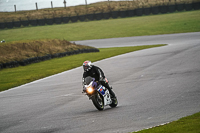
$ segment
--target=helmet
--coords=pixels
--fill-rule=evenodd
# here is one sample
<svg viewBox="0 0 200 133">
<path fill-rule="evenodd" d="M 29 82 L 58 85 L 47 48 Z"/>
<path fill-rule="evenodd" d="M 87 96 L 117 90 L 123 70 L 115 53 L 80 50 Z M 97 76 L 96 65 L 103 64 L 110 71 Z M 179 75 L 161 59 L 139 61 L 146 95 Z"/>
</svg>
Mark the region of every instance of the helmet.
<svg viewBox="0 0 200 133">
<path fill-rule="evenodd" d="M 91 61 L 86 61 L 83 63 L 83 67 L 84 71 L 88 71 L 92 68 L 92 64 Z"/>
</svg>

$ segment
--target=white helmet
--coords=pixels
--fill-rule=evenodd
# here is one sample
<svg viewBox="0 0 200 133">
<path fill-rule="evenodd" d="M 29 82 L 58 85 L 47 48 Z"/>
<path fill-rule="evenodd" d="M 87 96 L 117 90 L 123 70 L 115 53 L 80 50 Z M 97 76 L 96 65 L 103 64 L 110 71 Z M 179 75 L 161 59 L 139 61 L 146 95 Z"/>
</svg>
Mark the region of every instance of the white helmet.
<svg viewBox="0 0 200 133">
<path fill-rule="evenodd" d="M 92 64 L 91 61 L 86 61 L 83 63 L 83 67 L 84 71 L 88 71 L 92 68 Z"/>
</svg>

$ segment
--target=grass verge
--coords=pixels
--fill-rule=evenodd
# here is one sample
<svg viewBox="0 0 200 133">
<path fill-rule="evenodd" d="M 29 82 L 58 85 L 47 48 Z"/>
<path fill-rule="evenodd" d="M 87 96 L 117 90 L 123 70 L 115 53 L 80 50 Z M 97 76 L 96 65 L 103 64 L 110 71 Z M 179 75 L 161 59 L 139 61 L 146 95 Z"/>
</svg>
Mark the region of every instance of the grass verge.
<svg viewBox="0 0 200 133">
<path fill-rule="evenodd" d="M 26 41 L 18 41 L 6 43 L 4 43 L 1 45 L 0 46 L 0 64 L 3 63 L 7 63 L 13 61 L 21 61 L 27 59 L 27 58 L 38 57 L 49 55 L 58 54 L 56 53 L 71 52 L 76 50 L 87 49 L 92 49 L 93 47 L 86 46 L 82 45 L 78 45 L 65 40 L 53 39 L 42 39 L 44 40 Z"/>
<path fill-rule="evenodd" d="M 135 132 L 133 133 L 200 133 L 200 112 L 198 113 L 197 113 L 193 115 L 179 119 L 179 120 L 171 122 L 171 123 L 161 126 L 155 127 L 150 129 L 146 129 L 141 131 Z"/>
<path fill-rule="evenodd" d="M 77 67 L 81 66 L 84 60 L 91 60 L 92 62 L 100 60 L 114 56 L 126 53 L 144 49 L 162 46 L 165 46 L 163 45 L 150 45 L 148 46 L 141 46 L 127 47 L 107 48 L 102 48 L 101 47 L 100 52 L 94 53 L 87 53 L 76 55 L 69 56 L 61 58 L 54 59 L 42 62 L 29 65 L 24 67 L 22 66 L 16 68 L 12 68 L 0 70 L 0 91 L 3 91 L 32 81 L 49 76 L 55 74 Z"/>
<path fill-rule="evenodd" d="M 11 29 L 0 30 L 0 40 L 5 39 L 6 42 L 26 40 L 50 39 L 59 39 L 63 40 L 64 39 L 69 41 L 80 40 L 86 40 L 97 39 L 110 38 L 125 37 L 136 36 L 151 35 L 166 34 L 177 33 L 192 32 L 196 32 L 200 31 L 200 10 L 195 11 L 191 11 L 168 14 L 165 14 L 146 16 L 128 18 L 118 19 L 113 19 L 97 21 L 83 22 L 65 24 L 57 25 L 51 25 L 32 27 L 21 28 Z"/>
</svg>

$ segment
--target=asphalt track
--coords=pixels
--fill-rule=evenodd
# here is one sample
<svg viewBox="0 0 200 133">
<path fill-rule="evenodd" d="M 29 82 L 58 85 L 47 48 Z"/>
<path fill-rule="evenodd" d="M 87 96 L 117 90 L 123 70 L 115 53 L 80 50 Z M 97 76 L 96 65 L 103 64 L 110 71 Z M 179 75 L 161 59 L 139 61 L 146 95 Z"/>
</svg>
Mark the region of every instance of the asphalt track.
<svg viewBox="0 0 200 133">
<path fill-rule="evenodd" d="M 114 89 L 119 101 L 119 105 L 115 108 L 106 107 L 104 111 L 98 111 L 88 99 L 88 97 L 82 94 L 81 80 L 83 71 L 81 67 L 68 71 L 40 80 L 0 93 L 0 132 L 3 133 L 95 133 L 125 133 L 140 130 L 176 120 L 182 117 L 190 115 L 200 111 L 200 32 L 190 33 L 164 35 L 122 38 L 84 41 L 76 41 L 80 44 L 86 44 L 98 47 L 111 47 L 140 45 L 157 44 L 168 44 L 167 46 L 143 50 L 125 54 L 100 61 L 94 63 L 102 68 Z"/>
</svg>

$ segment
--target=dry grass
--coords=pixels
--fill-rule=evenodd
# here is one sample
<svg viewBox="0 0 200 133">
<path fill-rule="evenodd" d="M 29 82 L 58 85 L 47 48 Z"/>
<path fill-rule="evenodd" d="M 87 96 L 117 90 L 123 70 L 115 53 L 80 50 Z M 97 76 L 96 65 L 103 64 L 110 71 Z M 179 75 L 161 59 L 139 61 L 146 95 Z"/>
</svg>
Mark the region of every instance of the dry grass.
<svg viewBox="0 0 200 133">
<path fill-rule="evenodd" d="M 25 20 L 39 19 L 48 18 L 60 17 L 63 16 L 63 17 L 70 16 L 83 15 L 87 14 L 105 12 L 122 10 L 133 9 L 144 7 L 147 7 L 161 5 L 165 5 L 179 3 L 188 3 L 198 1 L 200 0 L 137 0 L 131 1 L 133 0 L 130 1 L 117 1 L 103 2 L 99 2 L 92 4 L 88 5 L 86 9 L 86 6 L 84 5 L 75 6 L 64 8 L 56 8 L 50 9 L 52 8 L 47 9 L 43 9 L 36 11 L 37 10 L 27 11 L 19 11 L 15 13 L 16 12 L 0 12 L 0 22 L 7 22 Z"/>
<path fill-rule="evenodd" d="M 70 51 L 81 49 L 88 49 L 92 48 L 88 46 L 79 45 L 72 43 L 69 42 L 65 40 L 61 40 L 56 39 L 52 40 L 45 40 L 27 41 L 22 41 L 6 43 L 0 45 L 0 64 L 12 61 L 20 61 L 29 58 L 33 57 L 37 57 L 44 56 L 49 54 L 52 55 L 57 53 L 61 53 L 65 52 Z"/>
</svg>

